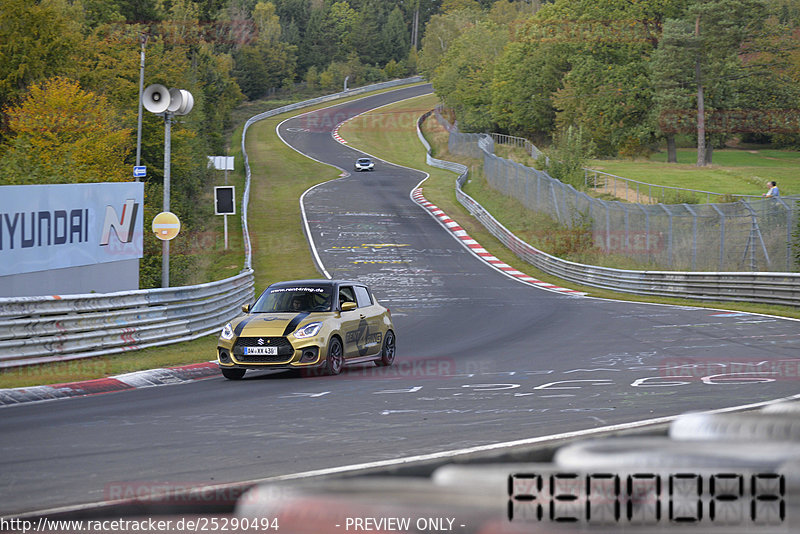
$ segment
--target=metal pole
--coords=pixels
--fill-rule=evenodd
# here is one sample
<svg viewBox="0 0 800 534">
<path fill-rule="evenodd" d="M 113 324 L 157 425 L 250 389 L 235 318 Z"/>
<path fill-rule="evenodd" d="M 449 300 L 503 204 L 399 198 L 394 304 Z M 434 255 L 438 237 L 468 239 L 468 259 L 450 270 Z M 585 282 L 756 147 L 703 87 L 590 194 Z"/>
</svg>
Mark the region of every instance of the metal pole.
<svg viewBox="0 0 800 534">
<path fill-rule="evenodd" d="M 659 203 L 658 205 L 667 213 L 668 217 L 668 263 L 669 267 L 672 267 L 673 260 L 672 256 L 673 248 L 673 223 L 672 219 L 673 215 L 669 210 L 664 204 Z"/>
<path fill-rule="evenodd" d="M 172 115 L 169 113 L 164 113 L 165 123 L 165 142 L 164 157 L 163 212 L 170 212 L 170 163 L 171 141 L 171 121 Z M 164 240 L 162 247 L 162 288 L 169 288 L 169 240 Z"/>
<path fill-rule="evenodd" d="M 683 205 L 688 212 L 692 215 L 693 219 L 692 229 L 693 229 L 692 245 L 691 262 L 691 271 L 697 271 L 696 259 L 697 255 L 697 213 L 685 203 Z"/>
<path fill-rule="evenodd" d="M 792 261 L 792 229 L 795 227 L 792 223 L 793 215 L 792 209 L 781 198 L 776 199 L 786 208 L 786 221 L 787 235 L 786 233 L 787 247 L 786 270 L 787 272 L 791 271 Z"/>
<path fill-rule="evenodd" d="M 529 195 L 529 186 L 531 178 L 530 174 L 530 170 L 526 167 L 524 172 L 524 176 L 525 204 L 529 209 L 535 209 L 535 205 L 531 201 Z"/>
<path fill-rule="evenodd" d="M 650 240 L 649 231 L 649 214 L 647 210 L 641 203 L 637 203 L 637 205 L 644 214 L 645 220 L 645 253 L 649 259 L 650 251 L 650 247 L 649 238 Z"/>
<path fill-rule="evenodd" d="M 630 251 L 630 247 L 629 224 L 629 213 L 627 205 L 622 205 L 624 212 L 624 217 L 625 237 L 624 248 L 626 253 Z M 626 185 L 626 201 L 627 199 L 627 190 L 628 190 Z"/>
<path fill-rule="evenodd" d="M 224 250 L 228 250 L 228 228 L 227 213 L 224 216 Z M 225 185 L 228 185 L 228 160 L 227 158 L 229 154 L 229 146 L 226 150 L 226 156 L 224 176 L 225 176 Z M 235 205 L 235 199 L 233 199 L 234 203 Z"/>
<path fill-rule="evenodd" d="M 720 240 L 719 263 L 718 269 L 721 273 L 724 269 L 724 258 L 725 236 L 725 215 L 715 204 L 711 203 L 712 208 L 716 211 L 719 217 L 720 221 Z"/>
<path fill-rule="evenodd" d="M 140 60 L 139 95 L 138 109 L 137 132 L 136 162 L 136 166 L 140 166 L 141 160 L 141 142 L 142 120 L 142 98 L 144 78 L 145 56 L 145 46 L 148 39 L 148 35 L 143 33 L 140 36 L 141 47 Z M 137 176 L 134 181 L 139 181 Z"/>
</svg>

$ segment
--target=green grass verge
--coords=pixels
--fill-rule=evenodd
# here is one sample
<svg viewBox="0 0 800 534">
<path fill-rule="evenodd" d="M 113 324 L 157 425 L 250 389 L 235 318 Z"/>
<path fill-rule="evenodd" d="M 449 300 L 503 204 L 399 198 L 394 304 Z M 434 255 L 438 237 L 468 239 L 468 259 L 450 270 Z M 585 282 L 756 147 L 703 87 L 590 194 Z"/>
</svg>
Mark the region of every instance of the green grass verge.
<svg viewBox="0 0 800 534">
<path fill-rule="evenodd" d="M 728 149 L 714 151 L 713 158 L 714 164 L 708 167 L 696 167 L 696 150 L 688 149 L 678 149 L 678 163 L 672 164 L 666 163 L 666 153 L 655 154 L 648 160 L 592 160 L 589 164 L 590 168 L 638 181 L 652 184 L 707 191 L 724 194 L 760 195 L 766 192 L 766 182 L 772 180 L 777 181 L 782 194 L 800 194 L 800 175 L 797 171 L 800 161 L 800 153 L 795 151 L 762 149 L 756 150 Z"/>
</svg>

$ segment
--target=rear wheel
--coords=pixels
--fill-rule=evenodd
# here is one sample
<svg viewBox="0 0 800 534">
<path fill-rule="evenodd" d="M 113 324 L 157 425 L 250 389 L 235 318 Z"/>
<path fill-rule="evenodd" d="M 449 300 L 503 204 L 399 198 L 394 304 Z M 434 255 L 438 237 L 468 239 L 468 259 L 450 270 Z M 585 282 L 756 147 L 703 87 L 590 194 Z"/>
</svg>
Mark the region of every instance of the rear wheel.
<svg viewBox="0 0 800 534">
<path fill-rule="evenodd" d="M 381 366 L 388 366 L 392 365 L 395 359 L 396 349 L 394 332 L 390 330 L 385 335 L 380 359 L 375 361 L 376 365 Z"/>
<path fill-rule="evenodd" d="M 230 380 L 239 380 L 243 378 L 246 372 L 246 369 L 234 368 L 221 368 L 220 369 L 224 377 Z"/>
<path fill-rule="evenodd" d="M 344 364 L 343 349 L 341 341 L 336 337 L 332 337 L 328 346 L 328 353 L 326 363 L 326 370 L 328 375 L 336 375 L 340 374 L 343 368 Z"/>
</svg>

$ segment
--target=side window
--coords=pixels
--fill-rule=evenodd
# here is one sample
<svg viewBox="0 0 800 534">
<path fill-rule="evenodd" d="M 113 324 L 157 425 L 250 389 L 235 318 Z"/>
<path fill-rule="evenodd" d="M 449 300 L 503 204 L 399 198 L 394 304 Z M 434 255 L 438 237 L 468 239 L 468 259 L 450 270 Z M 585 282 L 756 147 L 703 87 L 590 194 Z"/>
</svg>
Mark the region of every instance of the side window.
<svg viewBox="0 0 800 534">
<path fill-rule="evenodd" d="M 366 288 L 362 286 L 354 286 L 358 307 L 366 307 L 372 305 L 373 303 L 371 296 Z"/>
<path fill-rule="evenodd" d="M 357 302 L 352 287 L 344 286 L 339 288 L 339 307 L 346 302 Z"/>
</svg>

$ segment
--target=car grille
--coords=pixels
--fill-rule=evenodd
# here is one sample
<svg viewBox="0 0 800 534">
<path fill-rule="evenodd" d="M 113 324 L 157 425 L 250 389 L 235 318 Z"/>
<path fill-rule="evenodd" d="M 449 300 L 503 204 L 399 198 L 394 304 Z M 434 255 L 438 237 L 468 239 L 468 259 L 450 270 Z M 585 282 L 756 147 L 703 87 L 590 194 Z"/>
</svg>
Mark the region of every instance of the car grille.
<svg viewBox="0 0 800 534">
<path fill-rule="evenodd" d="M 286 337 L 267 337 L 241 337 L 237 339 L 233 349 L 233 355 L 239 362 L 246 363 L 280 363 L 288 361 L 294 354 L 294 348 Z M 278 347 L 278 355 L 243 355 L 243 347 L 261 347 L 263 346 L 274 346 Z M 262 343 L 258 342 L 263 339 Z"/>
</svg>

